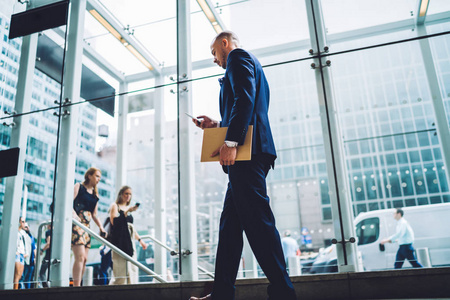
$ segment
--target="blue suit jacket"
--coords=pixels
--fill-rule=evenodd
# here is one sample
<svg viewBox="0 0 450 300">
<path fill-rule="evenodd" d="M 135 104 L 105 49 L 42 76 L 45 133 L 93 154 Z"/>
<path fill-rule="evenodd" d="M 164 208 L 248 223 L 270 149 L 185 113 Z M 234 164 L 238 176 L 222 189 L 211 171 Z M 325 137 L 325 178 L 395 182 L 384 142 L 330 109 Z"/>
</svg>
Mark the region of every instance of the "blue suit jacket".
<svg viewBox="0 0 450 300">
<path fill-rule="evenodd" d="M 238 48 L 230 52 L 227 59 L 227 66 L 225 74 L 223 78 L 219 80 L 221 84 L 220 99 L 221 127 L 228 127 L 226 138 L 229 141 L 237 141 L 241 146 L 244 142 L 248 126 L 253 124 L 253 132 L 252 155 L 266 154 L 271 158 L 272 164 L 276 157 L 276 152 L 270 127 L 268 116 L 268 112 L 270 93 L 268 83 L 260 63 L 254 55 L 242 49 Z"/>
</svg>

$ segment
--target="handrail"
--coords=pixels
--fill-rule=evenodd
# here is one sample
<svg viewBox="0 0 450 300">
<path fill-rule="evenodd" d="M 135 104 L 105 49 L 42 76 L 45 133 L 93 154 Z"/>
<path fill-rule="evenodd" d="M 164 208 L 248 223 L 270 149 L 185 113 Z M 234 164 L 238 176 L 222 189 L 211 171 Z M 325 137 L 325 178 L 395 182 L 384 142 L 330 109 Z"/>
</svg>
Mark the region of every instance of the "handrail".
<svg viewBox="0 0 450 300">
<path fill-rule="evenodd" d="M 147 238 L 152 240 L 159 245 L 169 251 L 171 256 L 177 256 L 179 253 L 175 250 L 162 243 L 162 242 L 153 237 L 149 235 L 140 235 L 141 239 L 145 239 Z M 199 270 L 209 277 L 214 278 L 214 274 L 208 271 L 202 267 L 201 266 L 197 266 L 198 270 Z"/>
<path fill-rule="evenodd" d="M 198 266 L 196 267 L 206 275 L 214 279 L 214 274 L 208 271 L 202 267 L 200 266 Z"/>
<path fill-rule="evenodd" d="M 120 256 L 131 263 L 135 265 L 140 269 L 146 273 L 152 276 L 157 280 L 162 283 L 167 283 L 167 281 L 165 280 L 157 274 L 145 266 L 128 255 L 120 249 L 87 227 L 80 222 L 74 219 L 72 219 L 72 223 L 78 226 L 85 231 L 110 248 Z"/>
<path fill-rule="evenodd" d="M 164 248 L 169 252 L 171 256 L 175 256 L 178 255 L 178 252 L 175 250 L 162 243 L 162 242 L 153 237 L 149 235 L 140 235 L 141 239 L 150 239 L 159 245 Z"/>
<path fill-rule="evenodd" d="M 32 287 L 36 287 L 35 285 L 37 284 L 38 280 L 38 274 L 41 266 L 40 262 L 41 262 L 40 258 L 41 256 L 40 252 L 41 248 L 42 232 L 42 228 L 47 225 L 51 224 L 51 221 L 45 221 L 39 225 L 38 230 L 37 241 L 36 250 L 35 267 L 33 277 L 34 278 L 33 283 L 34 286 Z"/>
<path fill-rule="evenodd" d="M 72 218 L 72 223 L 78 226 L 95 238 L 110 248 L 123 258 L 128 261 L 135 265 L 140 269 L 146 273 L 154 277 L 157 281 L 164 283 L 168 282 L 151 270 L 142 264 L 131 257 L 111 243 L 78 221 Z M 42 234 L 42 228 L 47 225 L 51 224 L 50 220 L 40 224 L 38 230 L 37 245 L 36 266 L 34 272 L 34 282 L 36 283 L 38 282 L 37 278 L 40 267 L 40 254 Z"/>
<path fill-rule="evenodd" d="M 142 270 L 146 273 L 154 277 L 160 282 L 167 283 L 166 281 L 154 272 L 143 265 L 128 255 L 111 243 L 78 221 L 72 218 L 72 223 L 78 226 L 101 242 L 105 245 L 109 247 L 123 258 L 132 263 Z M 40 258 L 41 254 L 40 254 L 42 235 L 42 228 L 47 225 L 51 224 L 50 220 L 40 224 L 38 229 L 37 244 L 36 266 L 34 272 L 34 283 L 38 283 L 38 274 L 40 267 Z M 160 246 L 164 248 L 169 252 L 171 256 L 177 256 L 179 253 L 175 250 L 164 244 L 157 239 L 149 235 L 141 235 L 141 239 L 150 239 Z M 200 266 L 197 266 L 198 270 L 199 270 L 209 277 L 214 278 L 214 274 L 208 271 L 204 268 Z"/>
</svg>

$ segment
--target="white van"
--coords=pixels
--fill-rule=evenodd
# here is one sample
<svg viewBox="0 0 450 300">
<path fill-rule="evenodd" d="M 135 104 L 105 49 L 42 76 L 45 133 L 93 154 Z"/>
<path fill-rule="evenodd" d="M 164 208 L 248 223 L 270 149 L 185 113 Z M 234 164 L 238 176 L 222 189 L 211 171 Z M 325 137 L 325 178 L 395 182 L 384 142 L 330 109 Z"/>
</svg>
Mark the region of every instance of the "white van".
<svg viewBox="0 0 450 300">
<path fill-rule="evenodd" d="M 445 266 L 450 266 L 450 203 L 428 205 L 401 208 L 404 212 L 404 218 L 408 221 L 414 232 L 415 238 L 413 245 L 417 252 L 424 248 L 428 249 L 430 259 L 432 267 Z M 395 233 L 396 229 L 396 221 L 393 216 L 396 209 L 386 209 L 363 213 L 359 214 L 355 219 L 358 249 L 361 253 L 365 270 L 376 270 L 393 268 L 397 251 L 399 246 L 398 243 L 389 243 L 385 244 L 385 251 L 381 251 L 379 245 L 382 240 L 387 238 Z M 409 262 L 405 262 L 405 266 L 410 266 Z"/>
<path fill-rule="evenodd" d="M 404 212 L 404 218 L 408 221 L 414 232 L 415 238 L 413 245 L 417 252 L 425 253 L 428 252 L 430 261 L 432 267 L 446 266 L 450 266 L 450 203 L 437 204 L 402 208 Z M 380 246 L 381 240 L 385 239 L 394 234 L 396 230 L 396 221 L 393 217 L 396 209 L 386 209 L 360 213 L 354 220 L 358 249 L 361 254 L 364 270 L 377 270 L 390 269 L 394 268 L 395 257 L 399 246 L 398 243 L 387 243 L 383 252 Z M 313 265 L 311 269 L 312 273 L 337 272 L 337 257 L 335 247 L 333 244 L 320 253 Z M 406 260 L 403 267 L 411 267 L 410 263 Z"/>
</svg>

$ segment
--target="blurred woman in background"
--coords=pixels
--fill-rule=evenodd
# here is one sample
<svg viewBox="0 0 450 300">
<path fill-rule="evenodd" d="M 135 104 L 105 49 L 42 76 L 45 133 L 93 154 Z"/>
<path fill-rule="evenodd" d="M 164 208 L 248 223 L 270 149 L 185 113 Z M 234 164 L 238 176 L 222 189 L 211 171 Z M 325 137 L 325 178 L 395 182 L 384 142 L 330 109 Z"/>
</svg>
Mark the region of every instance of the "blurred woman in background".
<svg viewBox="0 0 450 300">
<path fill-rule="evenodd" d="M 128 186 L 123 186 L 119 191 L 116 201 L 112 203 L 109 210 L 110 220 L 112 227 L 111 235 L 110 239 L 113 244 L 133 258 L 136 259 L 136 249 L 133 240 L 134 239 L 138 241 L 144 250 L 148 247 L 147 246 L 138 234 L 133 225 L 133 217 L 131 213 L 137 210 L 139 206 L 139 202 L 132 206 L 130 205 L 132 194 L 132 189 Z M 112 285 L 118 285 L 127 283 L 132 284 L 138 283 L 138 268 L 123 258 L 113 251 L 112 255 L 113 267 L 113 278 L 110 283 Z"/>
</svg>

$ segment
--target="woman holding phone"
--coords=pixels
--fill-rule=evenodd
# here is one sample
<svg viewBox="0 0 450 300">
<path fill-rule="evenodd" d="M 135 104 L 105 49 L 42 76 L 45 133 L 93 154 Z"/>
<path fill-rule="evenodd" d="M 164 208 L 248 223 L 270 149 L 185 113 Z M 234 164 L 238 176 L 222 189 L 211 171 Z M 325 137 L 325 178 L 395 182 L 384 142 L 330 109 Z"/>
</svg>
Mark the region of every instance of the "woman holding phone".
<svg viewBox="0 0 450 300">
<path fill-rule="evenodd" d="M 133 225 L 133 217 L 131 213 L 137 210 L 139 206 L 139 202 L 132 206 L 130 205 L 132 196 L 132 189 L 128 186 L 123 186 L 119 191 L 116 201 L 111 204 L 109 211 L 110 220 L 112 227 L 110 241 L 116 246 L 130 256 L 136 259 L 136 250 L 133 239 L 138 240 L 144 250 L 148 247 L 141 239 Z M 109 284 L 114 285 L 118 285 L 127 283 L 132 284 L 138 283 L 138 271 L 137 267 L 126 260 L 113 251 L 112 253 L 113 269 L 113 277 Z"/>
</svg>

